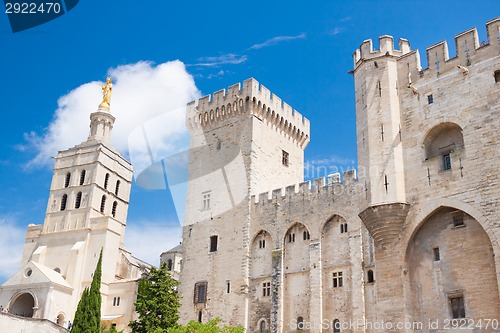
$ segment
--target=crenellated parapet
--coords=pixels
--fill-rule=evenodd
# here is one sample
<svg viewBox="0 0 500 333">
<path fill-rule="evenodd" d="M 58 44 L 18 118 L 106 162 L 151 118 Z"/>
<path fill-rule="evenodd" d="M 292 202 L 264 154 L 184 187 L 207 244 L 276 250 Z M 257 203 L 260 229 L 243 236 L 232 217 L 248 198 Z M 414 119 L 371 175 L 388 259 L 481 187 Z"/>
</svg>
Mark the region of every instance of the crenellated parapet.
<svg viewBox="0 0 500 333">
<path fill-rule="evenodd" d="M 354 196 L 357 194 L 364 193 L 365 189 L 364 184 L 360 183 L 356 177 L 356 169 L 344 171 L 341 178 L 340 172 L 323 177 L 317 178 L 312 181 L 307 181 L 281 188 L 251 196 L 251 202 L 256 206 L 263 206 L 283 203 L 286 201 L 293 201 L 297 199 L 302 200 L 306 197 L 312 198 L 315 196 L 321 196 L 325 195 L 332 196 Z"/>
<path fill-rule="evenodd" d="M 230 86 L 227 90 L 223 89 L 216 92 L 212 95 L 205 96 L 196 101 L 188 102 L 187 109 L 186 124 L 190 130 L 197 128 L 209 129 L 218 126 L 229 119 L 236 117 L 242 117 L 255 116 L 272 128 L 278 131 L 304 148 L 309 141 L 310 131 L 310 124 L 308 119 L 304 117 L 290 106 L 253 78 L 244 81 L 242 85 L 240 83 Z"/>
<path fill-rule="evenodd" d="M 390 56 L 399 57 L 411 51 L 410 45 L 407 39 L 400 38 L 398 42 L 398 48 L 400 49 L 395 49 L 394 45 L 394 41 L 393 37 L 388 35 L 384 35 L 379 37 L 379 50 L 373 50 L 373 44 L 371 39 L 366 40 L 361 44 L 360 48 L 355 51 L 353 55 L 354 64 L 354 68 L 355 68 L 367 60 L 378 58 L 384 56 Z"/>
<path fill-rule="evenodd" d="M 496 18 L 486 23 L 487 39 L 482 41 L 478 35 L 477 29 L 473 28 L 458 34 L 455 37 L 455 45 L 456 55 L 451 58 L 447 41 L 439 42 L 426 48 L 426 58 L 428 66 L 426 69 L 422 69 L 420 56 L 418 50 L 409 52 L 398 59 L 399 67 L 401 71 L 399 78 L 406 84 L 415 84 L 420 80 L 439 75 L 453 71 L 464 74 L 464 76 L 468 74 L 468 67 L 480 62 L 488 58 L 500 55 L 500 18 Z"/>
</svg>

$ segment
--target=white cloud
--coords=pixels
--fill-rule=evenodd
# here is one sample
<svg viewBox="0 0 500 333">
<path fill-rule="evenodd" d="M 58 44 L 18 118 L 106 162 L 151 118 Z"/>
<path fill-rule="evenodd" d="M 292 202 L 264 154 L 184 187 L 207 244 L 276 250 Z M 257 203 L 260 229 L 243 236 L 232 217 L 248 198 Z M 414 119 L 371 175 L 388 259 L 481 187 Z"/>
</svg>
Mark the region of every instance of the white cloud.
<svg viewBox="0 0 500 333">
<path fill-rule="evenodd" d="M 125 245 L 128 250 L 131 251 L 132 255 L 153 265 L 158 266 L 160 254 L 178 245 L 181 240 L 181 228 L 178 224 L 174 225 L 163 222 L 156 222 L 156 223 L 136 221 L 134 222 L 128 220 L 125 236 Z"/>
<path fill-rule="evenodd" d="M 262 43 L 252 45 L 249 49 L 259 49 L 265 47 L 272 46 L 285 41 L 289 41 L 298 39 L 302 39 L 306 38 L 306 33 L 302 33 L 296 36 L 279 36 L 271 38 L 267 40 Z"/>
<path fill-rule="evenodd" d="M 197 59 L 198 63 L 189 65 L 189 66 L 193 66 L 212 67 L 221 65 L 226 64 L 239 64 L 244 62 L 249 58 L 245 55 L 239 55 L 232 53 L 228 53 L 230 54 L 226 54 L 218 56 L 214 56 L 202 57 Z"/>
<path fill-rule="evenodd" d="M 154 138 L 167 144 L 172 136 L 183 134 L 185 130 L 185 107 L 186 103 L 199 97 L 200 93 L 196 87 L 192 76 L 187 72 L 183 63 L 179 61 L 173 61 L 155 65 L 150 62 L 143 61 L 138 63 L 119 66 L 111 69 L 107 72 L 113 79 L 113 94 L 111 100 L 111 112 L 116 118 L 112 134 L 112 144 L 121 153 L 127 156 L 128 142 L 129 136 L 133 129 L 147 121 L 162 114 L 169 113 L 168 122 L 163 124 L 158 124 L 161 129 L 161 134 L 157 133 Z M 84 141 L 88 135 L 89 115 L 96 110 L 102 99 L 100 82 L 90 82 L 81 85 L 60 98 L 52 121 L 43 134 L 31 133 L 25 134 L 28 143 L 37 149 L 37 155 L 29 162 L 28 166 L 51 165 L 50 157 L 55 155 L 58 150 L 69 148 Z"/>
<path fill-rule="evenodd" d="M 344 31 L 344 28 L 339 27 L 335 27 L 335 28 L 328 32 L 328 34 L 334 36 L 339 34 Z"/>
<path fill-rule="evenodd" d="M 3 230 L 0 234 L 0 284 L 2 284 L 5 280 L 9 278 L 19 269 L 23 250 L 26 228 L 24 227 L 20 227 L 16 222 L 14 218 L 8 217 L 0 217 L 0 230 Z"/>
</svg>

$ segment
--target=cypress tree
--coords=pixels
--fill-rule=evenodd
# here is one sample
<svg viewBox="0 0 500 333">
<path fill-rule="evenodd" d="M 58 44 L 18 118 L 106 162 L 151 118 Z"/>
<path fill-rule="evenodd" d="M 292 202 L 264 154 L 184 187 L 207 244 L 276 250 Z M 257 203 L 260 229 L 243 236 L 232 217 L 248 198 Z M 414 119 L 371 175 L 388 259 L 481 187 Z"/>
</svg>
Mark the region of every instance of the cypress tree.
<svg viewBox="0 0 500 333">
<path fill-rule="evenodd" d="M 93 277 L 92 283 L 90 289 L 86 287 L 83 292 L 76 311 L 71 332 L 74 333 L 100 333 L 101 304 L 102 303 L 100 290 L 102 269 L 102 249 L 100 255 Z"/>
</svg>

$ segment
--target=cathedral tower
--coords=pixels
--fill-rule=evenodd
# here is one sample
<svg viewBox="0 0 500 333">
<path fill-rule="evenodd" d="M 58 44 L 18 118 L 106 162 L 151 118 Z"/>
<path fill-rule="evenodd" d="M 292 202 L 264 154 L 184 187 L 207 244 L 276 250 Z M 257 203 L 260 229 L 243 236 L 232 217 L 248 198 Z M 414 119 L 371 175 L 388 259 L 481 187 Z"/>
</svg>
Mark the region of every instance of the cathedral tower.
<svg viewBox="0 0 500 333">
<path fill-rule="evenodd" d="M 109 111 L 109 95 L 107 104 L 102 103 L 97 111 L 90 114 L 90 132 L 86 141 L 69 149 L 60 151 L 56 157 L 44 223 L 40 225 L 29 224 L 20 269 L 15 275 L 5 282 L 0 291 L 0 303 L 10 307 L 11 313 L 28 317 L 49 319 L 63 326 L 68 320 L 72 320 L 83 289 L 90 285 L 101 249 L 103 256 L 101 293 L 103 297 L 102 309 L 103 319 L 112 318 L 118 324 L 117 328 L 126 328 L 133 312 L 133 302 L 136 290 L 135 279 L 139 277 L 142 269 L 147 265 L 134 258 L 123 247 L 123 243 L 132 178 L 132 165 L 111 146 L 110 137 L 115 118 Z"/>
</svg>

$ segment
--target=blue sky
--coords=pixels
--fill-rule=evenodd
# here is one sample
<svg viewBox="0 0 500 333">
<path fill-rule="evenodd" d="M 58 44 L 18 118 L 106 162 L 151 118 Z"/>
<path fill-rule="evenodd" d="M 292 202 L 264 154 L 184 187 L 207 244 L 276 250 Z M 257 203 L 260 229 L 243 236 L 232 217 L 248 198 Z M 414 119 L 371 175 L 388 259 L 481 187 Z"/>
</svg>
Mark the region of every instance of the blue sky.
<svg viewBox="0 0 500 333">
<path fill-rule="evenodd" d="M 55 156 L 57 149 L 67 148 L 86 139 L 88 116 L 101 101 L 96 81 L 104 81 L 108 73 L 118 79 L 111 108 L 117 115 L 117 134 L 113 142 L 127 156 L 127 129 L 118 130 L 118 124 L 145 122 L 157 115 L 168 112 L 193 97 L 208 94 L 251 77 L 255 78 L 311 121 L 311 141 L 306 151 L 306 160 L 341 169 L 356 167 L 355 109 L 353 79 L 348 73 L 352 68 L 352 54 L 365 39 L 373 39 L 376 47 L 378 36 L 387 34 L 408 39 L 413 49 L 419 49 L 422 56 L 422 67 L 426 67 L 425 48 L 444 39 L 448 41 L 451 58 L 455 53 L 453 36 L 472 27 L 478 27 L 480 41 L 486 40 L 485 22 L 500 15 L 500 0 L 466 1 L 254 1 L 250 2 L 220 1 L 179 2 L 169 1 L 86 1 L 79 3 L 73 10 L 49 23 L 18 33 L 12 33 L 3 9 L 0 15 L 0 106 L 3 118 L 0 148 L 0 228 L 0 283 L 13 272 L 19 264 L 26 227 L 29 223 L 43 223 L 52 173 L 49 156 Z M 130 202 L 126 245 L 138 256 L 155 263 L 161 252 L 175 245 L 179 240 L 177 216 L 168 191 L 142 189 L 134 184 Z M 143 112 L 140 102 L 132 110 L 130 103 L 148 99 L 148 112 Z M 123 92 L 132 92 L 120 102 L 118 90 L 121 83 Z M 67 119 L 72 113 L 84 115 L 76 120 Z M 136 89 L 131 82 L 141 82 L 141 89 Z M 65 138 L 63 142 L 54 142 L 58 138 Z"/>
</svg>

